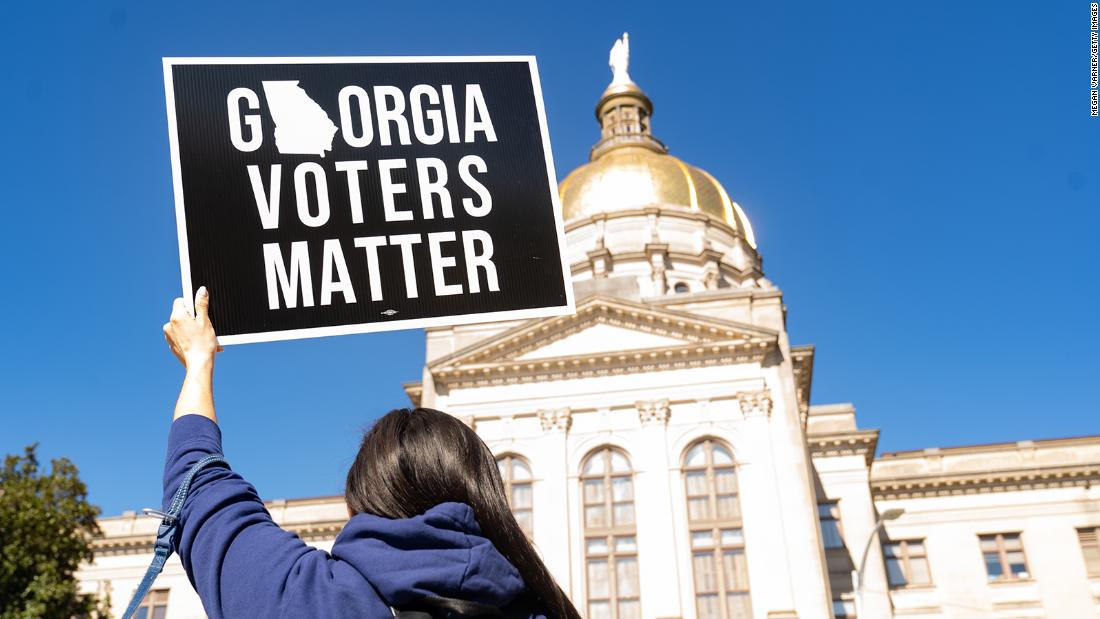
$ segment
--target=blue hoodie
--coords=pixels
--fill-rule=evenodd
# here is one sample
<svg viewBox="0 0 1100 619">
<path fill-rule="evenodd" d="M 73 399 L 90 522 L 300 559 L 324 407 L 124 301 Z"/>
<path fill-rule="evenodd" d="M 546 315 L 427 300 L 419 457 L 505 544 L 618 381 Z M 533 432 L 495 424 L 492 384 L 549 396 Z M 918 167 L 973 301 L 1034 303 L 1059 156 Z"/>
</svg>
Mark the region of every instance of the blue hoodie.
<svg viewBox="0 0 1100 619">
<path fill-rule="evenodd" d="M 339 534 L 330 553 L 308 546 L 295 535 L 276 526 L 253 487 L 239 475 L 223 465 L 213 465 L 198 473 L 182 510 L 174 545 L 210 619 L 253 617 L 382 619 L 393 616 L 389 607 L 401 608 L 425 596 L 439 596 L 483 603 L 501 608 L 506 617 L 542 618 L 546 613 L 529 609 L 525 585 L 519 573 L 482 534 L 470 507 L 462 503 L 442 503 L 413 518 L 392 520 L 366 514 L 354 515 Z M 213 422 L 198 415 L 185 415 L 173 423 L 169 436 L 163 499 L 165 509 L 190 467 L 205 455 L 222 452 L 220 428 Z"/>
</svg>

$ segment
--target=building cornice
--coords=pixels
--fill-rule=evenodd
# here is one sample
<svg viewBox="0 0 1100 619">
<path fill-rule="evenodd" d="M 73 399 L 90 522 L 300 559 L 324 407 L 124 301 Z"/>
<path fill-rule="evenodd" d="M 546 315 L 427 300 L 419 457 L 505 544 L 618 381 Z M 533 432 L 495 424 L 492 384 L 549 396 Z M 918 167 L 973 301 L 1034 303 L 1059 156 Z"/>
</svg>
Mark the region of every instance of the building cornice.
<svg viewBox="0 0 1100 619">
<path fill-rule="evenodd" d="M 798 403 L 800 420 L 805 430 L 807 422 L 810 404 L 815 349 L 813 345 L 791 346 L 792 366 L 796 384 L 796 392 Z"/>
<path fill-rule="evenodd" d="M 155 532 L 148 534 L 97 537 L 92 540 L 92 549 L 97 557 L 128 555 L 140 555 L 151 554 L 156 537 Z M 279 525 L 284 529 L 296 534 L 305 542 L 332 540 L 340 533 L 347 521 L 346 519 Z M 334 499 L 343 501 L 341 497 L 334 497 Z"/>
<path fill-rule="evenodd" d="M 709 302 L 742 299 L 760 300 L 765 299 L 782 299 L 782 291 L 774 287 L 767 288 L 721 288 L 713 290 L 705 290 L 673 295 L 662 295 L 650 297 L 644 297 L 644 302 L 648 305 L 654 307 L 666 307 L 672 309 L 696 304 L 700 302 Z"/>
<path fill-rule="evenodd" d="M 812 457 L 816 458 L 858 455 L 863 457 L 866 465 L 870 466 L 873 461 L 880 431 L 874 429 L 815 434 L 808 434 L 807 441 Z"/>
<path fill-rule="evenodd" d="M 882 462 L 909 459 L 922 459 L 932 456 L 949 456 L 959 454 L 969 455 L 980 453 L 999 452 L 1066 447 L 1100 446 L 1100 435 L 1085 435 L 1080 436 L 1049 439 L 1027 440 L 1011 442 L 990 443 L 944 447 L 939 447 L 893 452 L 885 452 L 878 457 Z"/>
<path fill-rule="evenodd" d="M 151 554 L 153 550 L 153 544 L 156 538 L 155 534 L 150 535 L 117 537 L 101 537 L 93 539 L 91 545 L 96 557 L 126 555 Z"/>
<path fill-rule="evenodd" d="M 422 381 L 410 381 L 402 384 L 404 390 L 411 403 L 415 407 L 420 407 L 423 391 L 423 385 Z"/>
<path fill-rule="evenodd" d="M 884 500 L 933 497 L 1072 487 L 1087 487 L 1100 482 L 1100 464 L 1087 464 L 1071 466 L 1048 466 L 1011 470 L 992 471 L 984 473 L 945 474 L 871 479 L 871 489 L 874 498 Z"/>
<path fill-rule="evenodd" d="M 1083 486 L 1087 487 L 1100 482 L 1100 436 L 1084 436 L 1047 440 L 1028 440 L 1015 442 L 927 449 L 883 454 L 873 464 L 871 478 L 872 491 L 878 499 L 912 498 Z"/>
<path fill-rule="evenodd" d="M 576 275 L 589 271 L 596 273 L 605 273 L 610 270 L 606 266 L 613 262 L 620 263 L 637 261 L 646 262 L 652 260 L 652 251 L 656 245 L 650 243 L 643 251 L 620 251 L 612 253 L 606 248 L 595 249 L 586 253 L 586 259 L 573 262 L 570 266 L 570 275 Z M 666 245 L 666 254 L 671 261 L 699 266 L 715 264 L 726 274 L 732 276 L 739 281 L 762 278 L 763 274 L 760 269 L 754 266 L 745 268 L 739 268 L 732 264 L 715 258 L 716 251 L 707 249 L 697 253 L 692 253 L 674 250 L 668 251 Z M 603 268 L 596 268 L 597 259 L 603 259 Z"/>
<path fill-rule="evenodd" d="M 437 386 L 460 388 L 506 385 L 546 381 L 555 381 L 716 366 L 762 362 L 770 350 L 768 343 L 742 343 L 729 342 L 703 345 L 689 345 L 541 359 L 521 362 L 486 364 L 453 368 L 434 372 L 433 377 Z"/>
</svg>

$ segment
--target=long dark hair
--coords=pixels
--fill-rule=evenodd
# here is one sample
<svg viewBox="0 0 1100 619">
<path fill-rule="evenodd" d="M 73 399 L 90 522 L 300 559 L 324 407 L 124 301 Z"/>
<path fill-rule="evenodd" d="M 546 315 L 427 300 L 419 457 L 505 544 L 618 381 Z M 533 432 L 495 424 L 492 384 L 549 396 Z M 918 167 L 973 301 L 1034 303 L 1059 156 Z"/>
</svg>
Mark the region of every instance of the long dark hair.
<svg viewBox="0 0 1100 619">
<path fill-rule="evenodd" d="M 552 618 L 581 619 L 579 614 L 544 565 L 510 511 L 496 461 L 490 450 L 475 432 L 453 416 L 428 408 L 394 409 L 378 420 L 366 434 L 347 478 L 345 497 L 352 514 L 365 513 L 392 519 L 413 517 L 442 502 L 462 502 L 471 507 L 483 534 L 520 573 L 536 605 L 543 607 Z"/>
</svg>

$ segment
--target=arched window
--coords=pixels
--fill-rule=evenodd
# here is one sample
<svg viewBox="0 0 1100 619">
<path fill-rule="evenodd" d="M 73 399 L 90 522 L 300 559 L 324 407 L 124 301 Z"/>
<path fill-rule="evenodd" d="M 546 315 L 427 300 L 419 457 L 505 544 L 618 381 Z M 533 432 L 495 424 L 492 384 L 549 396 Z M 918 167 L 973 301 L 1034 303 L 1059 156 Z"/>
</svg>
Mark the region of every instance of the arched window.
<svg viewBox="0 0 1100 619">
<path fill-rule="evenodd" d="M 603 447 L 591 453 L 584 462 L 581 477 L 584 517 L 587 605 L 587 619 L 637 619 L 641 618 L 632 467 L 626 455 L 613 447 Z"/>
<path fill-rule="evenodd" d="M 497 464 L 503 482 L 508 503 L 518 523 L 528 537 L 533 537 L 533 493 L 532 489 L 533 477 L 529 466 L 526 461 L 518 456 L 507 454 L 497 458 Z"/>
<path fill-rule="evenodd" d="M 677 282 L 674 286 L 673 291 L 678 294 L 682 294 L 690 292 L 690 288 L 687 283 L 683 282 Z"/>
<path fill-rule="evenodd" d="M 737 473 L 731 452 L 725 444 L 714 439 L 704 439 L 691 446 L 685 454 L 683 472 L 685 484 L 697 615 L 698 619 L 749 619 L 752 615 L 738 492 Z"/>
</svg>

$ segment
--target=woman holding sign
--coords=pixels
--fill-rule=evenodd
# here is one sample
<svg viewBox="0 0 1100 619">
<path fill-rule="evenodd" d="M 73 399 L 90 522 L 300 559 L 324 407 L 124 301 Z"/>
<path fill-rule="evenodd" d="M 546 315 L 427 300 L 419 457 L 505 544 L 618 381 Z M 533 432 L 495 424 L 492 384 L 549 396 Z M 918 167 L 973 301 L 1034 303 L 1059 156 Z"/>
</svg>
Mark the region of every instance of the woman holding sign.
<svg viewBox="0 0 1100 619">
<path fill-rule="evenodd" d="M 395 410 L 380 419 L 366 435 L 347 477 L 346 498 L 350 518 L 329 553 L 311 547 L 275 524 L 252 486 L 219 459 L 222 447 L 211 393 L 215 354 L 219 350 L 208 314 L 209 294 L 200 287 L 192 314 L 182 299 L 175 299 L 170 322 L 163 327 L 167 342 L 186 370 L 169 437 L 164 482 L 165 511 L 183 485 L 181 508 L 171 540 L 210 617 L 380 618 L 417 611 L 421 617 L 457 617 L 580 618 L 539 558 L 509 510 L 494 457 L 478 436 L 455 418 L 431 409 Z"/>
</svg>

